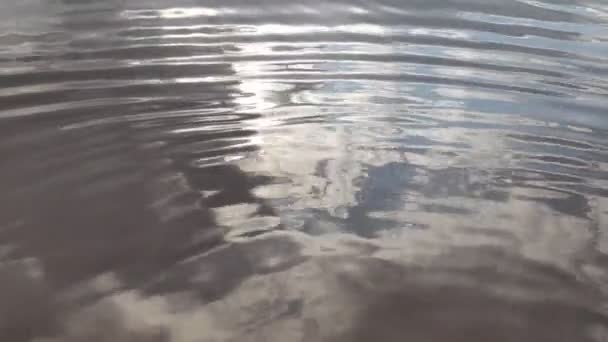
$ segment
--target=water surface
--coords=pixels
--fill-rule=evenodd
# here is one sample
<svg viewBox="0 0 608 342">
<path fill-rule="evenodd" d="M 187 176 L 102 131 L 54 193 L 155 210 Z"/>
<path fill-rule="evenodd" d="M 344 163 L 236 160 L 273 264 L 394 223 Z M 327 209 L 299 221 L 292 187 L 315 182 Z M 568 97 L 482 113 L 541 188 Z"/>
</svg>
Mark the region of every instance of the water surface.
<svg viewBox="0 0 608 342">
<path fill-rule="evenodd" d="M 118 0 L 4 0 L 0 8 L 0 340 L 16 342 L 141 341 L 225 341 L 608 342 L 607 316 L 608 258 L 608 5 L 602 0 L 351 0 L 345 1 L 216 0 L 198 1 Z"/>
</svg>

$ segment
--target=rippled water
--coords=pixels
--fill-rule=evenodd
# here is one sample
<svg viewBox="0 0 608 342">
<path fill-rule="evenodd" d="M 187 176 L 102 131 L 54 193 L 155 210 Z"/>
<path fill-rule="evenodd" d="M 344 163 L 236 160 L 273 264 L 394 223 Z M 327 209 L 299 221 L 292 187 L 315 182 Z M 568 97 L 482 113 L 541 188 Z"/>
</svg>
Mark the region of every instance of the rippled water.
<svg viewBox="0 0 608 342">
<path fill-rule="evenodd" d="M 608 29 L 608 3 L 602 0 L 435 0 L 313 1 L 5 0 L 0 7 L 0 340 L 14 342 L 147 341 L 221 341 L 604 342 L 608 341 Z"/>
</svg>

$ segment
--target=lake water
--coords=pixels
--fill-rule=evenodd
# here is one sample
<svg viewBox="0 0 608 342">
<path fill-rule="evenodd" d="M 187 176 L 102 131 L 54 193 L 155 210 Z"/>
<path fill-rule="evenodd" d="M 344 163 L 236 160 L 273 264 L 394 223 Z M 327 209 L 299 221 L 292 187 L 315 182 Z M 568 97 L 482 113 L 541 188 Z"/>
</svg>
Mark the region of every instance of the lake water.
<svg viewBox="0 0 608 342">
<path fill-rule="evenodd" d="M 222 342 L 373 342 L 607 342 L 608 336 L 608 3 L 602 0 L 283 0 L 96 0 L 5 0 L 0 3 L 0 341 L 15 342 Z"/>
</svg>

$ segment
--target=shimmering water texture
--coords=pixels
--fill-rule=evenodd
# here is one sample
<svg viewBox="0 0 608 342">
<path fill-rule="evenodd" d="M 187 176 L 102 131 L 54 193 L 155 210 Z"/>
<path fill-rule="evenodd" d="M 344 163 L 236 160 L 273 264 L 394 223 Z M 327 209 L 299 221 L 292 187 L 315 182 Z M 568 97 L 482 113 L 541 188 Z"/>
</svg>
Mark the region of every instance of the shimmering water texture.
<svg viewBox="0 0 608 342">
<path fill-rule="evenodd" d="M 0 4 L 0 341 L 5 342 L 491 342 L 608 342 L 608 2 L 601 0 L 412 0 L 295 1 L 263 0 L 3 0 Z"/>
</svg>

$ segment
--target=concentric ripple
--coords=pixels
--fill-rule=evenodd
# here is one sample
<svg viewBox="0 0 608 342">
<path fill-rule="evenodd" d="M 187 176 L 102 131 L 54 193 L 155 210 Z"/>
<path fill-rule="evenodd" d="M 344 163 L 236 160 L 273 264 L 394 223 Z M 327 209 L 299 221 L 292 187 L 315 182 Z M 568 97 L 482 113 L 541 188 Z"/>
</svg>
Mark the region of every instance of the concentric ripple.
<svg viewBox="0 0 608 342">
<path fill-rule="evenodd" d="M 9 341 L 402 341 L 606 341 L 605 295 L 608 290 L 608 31 L 608 4 L 600 0 L 344 0 L 340 1 L 222 0 L 195 1 L 123 0 L 25 0 L 0 3 L 0 304 L 0 339 Z M 474 309 L 463 316 L 457 308 L 468 302 Z M 439 288 L 449 292 L 429 300 Z M 474 334 L 458 340 L 457 331 Z M 404 306 L 421 314 L 414 317 Z"/>
</svg>

